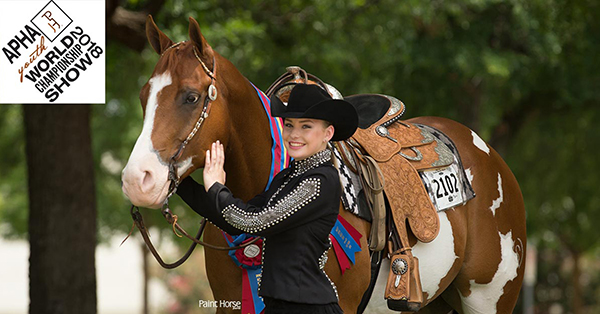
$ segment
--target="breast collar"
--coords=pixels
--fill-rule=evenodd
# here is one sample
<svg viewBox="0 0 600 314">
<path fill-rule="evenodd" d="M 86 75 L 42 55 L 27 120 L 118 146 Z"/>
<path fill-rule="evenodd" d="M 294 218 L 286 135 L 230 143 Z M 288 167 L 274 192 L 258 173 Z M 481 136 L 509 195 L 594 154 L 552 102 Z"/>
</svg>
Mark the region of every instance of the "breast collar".
<svg viewBox="0 0 600 314">
<path fill-rule="evenodd" d="M 296 160 L 292 161 L 291 166 L 290 178 L 294 178 L 303 174 L 307 171 L 315 168 L 327 162 L 331 162 L 331 152 L 329 149 L 325 149 L 320 151 L 305 159 L 301 160 Z"/>
</svg>

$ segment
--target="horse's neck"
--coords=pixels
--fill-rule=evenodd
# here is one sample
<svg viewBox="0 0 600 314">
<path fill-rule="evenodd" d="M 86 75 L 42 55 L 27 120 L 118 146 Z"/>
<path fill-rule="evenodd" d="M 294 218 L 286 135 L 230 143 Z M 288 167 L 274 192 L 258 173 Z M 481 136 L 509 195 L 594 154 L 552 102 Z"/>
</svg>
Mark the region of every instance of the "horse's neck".
<svg viewBox="0 0 600 314">
<path fill-rule="evenodd" d="M 236 196 L 246 200 L 261 192 L 266 186 L 270 172 L 271 156 L 270 152 L 272 143 L 268 118 L 264 111 L 263 106 L 253 86 L 237 70 L 231 76 L 235 79 L 228 83 L 228 96 L 231 131 L 228 145 L 225 169 L 227 173 L 227 185 Z"/>
</svg>

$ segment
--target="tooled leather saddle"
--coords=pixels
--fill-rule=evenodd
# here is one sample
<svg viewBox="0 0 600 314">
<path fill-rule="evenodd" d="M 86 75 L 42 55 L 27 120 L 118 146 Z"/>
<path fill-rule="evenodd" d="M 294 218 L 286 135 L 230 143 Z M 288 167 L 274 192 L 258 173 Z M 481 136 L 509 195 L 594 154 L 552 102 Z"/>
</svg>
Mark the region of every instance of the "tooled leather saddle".
<svg viewBox="0 0 600 314">
<path fill-rule="evenodd" d="M 450 149 L 426 128 L 399 120 L 405 110 L 404 103 L 393 97 L 384 95 L 362 94 L 343 98 L 355 106 L 359 114 L 359 127 L 350 140 L 336 144 L 344 153 L 345 163 L 359 173 L 363 182 L 363 186 L 367 192 L 373 218 L 370 240 L 370 248 L 375 251 L 382 250 L 386 243 L 391 262 L 391 268 L 385 295 L 390 309 L 405 311 L 418 311 L 423 300 L 418 269 L 418 259 L 412 255 L 409 243 L 409 232 L 422 242 L 430 242 L 435 239 L 439 232 L 439 221 L 436 207 L 423 183 L 419 171 L 439 168 L 449 166 L 455 161 L 454 156 Z M 386 230 L 386 211 L 389 223 Z M 391 239 L 387 237 L 389 231 L 393 233 Z"/>
<path fill-rule="evenodd" d="M 355 106 L 359 114 L 359 127 L 351 139 L 343 144 L 342 150 L 346 152 L 350 151 L 356 155 L 358 160 L 364 160 L 365 156 L 371 157 L 380 169 L 382 178 L 386 183 L 383 189 L 391 208 L 391 213 L 399 232 L 407 234 L 406 221 L 410 224 L 410 231 L 422 242 L 429 242 L 436 238 L 439 231 L 439 223 L 437 211 L 424 186 L 418 171 L 449 166 L 454 160 L 453 155 L 446 145 L 442 143 L 427 130 L 416 125 L 399 120 L 405 109 L 404 103 L 393 97 L 384 95 L 357 95 L 343 98 Z M 356 162 L 347 160 L 349 164 L 356 166 Z M 343 154 L 348 158 L 351 154 Z M 408 245 L 407 239 L 404 243 Z"/>
</svg>

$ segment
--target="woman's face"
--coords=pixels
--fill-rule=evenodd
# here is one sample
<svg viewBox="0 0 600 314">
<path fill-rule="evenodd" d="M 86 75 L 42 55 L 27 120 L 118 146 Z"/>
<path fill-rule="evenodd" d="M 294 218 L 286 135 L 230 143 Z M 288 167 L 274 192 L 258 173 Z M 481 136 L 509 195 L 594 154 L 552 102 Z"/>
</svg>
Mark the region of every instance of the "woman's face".
<svg viewBox="0 0 600 314">
<path fill-rule="evenodd" d="M 297 160 L 302 160 L 326 148 L 328 141 L 333 137 L 334 131 L 334 127 L 323 120 L 302 118 L 285 118 L 284 121 L 283 136 L 284 144 L 288 151 L 290 156 Z"/>
</svg>

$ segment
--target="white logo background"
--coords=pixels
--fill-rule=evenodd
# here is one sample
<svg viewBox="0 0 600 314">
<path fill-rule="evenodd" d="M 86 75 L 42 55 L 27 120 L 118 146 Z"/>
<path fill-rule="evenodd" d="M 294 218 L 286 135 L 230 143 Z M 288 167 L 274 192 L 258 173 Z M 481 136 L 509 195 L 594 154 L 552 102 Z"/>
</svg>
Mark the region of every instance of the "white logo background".
<svg viewBox="0 0 600 314">
<path fill-rule="evenodd" d="M 0 0 L 0 104 L 42 104 L 47 103 L 66 104 L 94 104 L 105 103 L 105 57 L 106 53 L 105 36 L 105 0 L 62 0 L 44 1 L 32 0 L 26 1 Z M 82 55 L 77 58 L 75 63 L 79 63 L 79 59 L 94 52 L 95 57 L 89 56 L 92 64 L 86 65 L 87 69 L 78 71 L 79 75 L 68 86 L 61 87 L 63 91 L 52 103 L 46 95 L 47 87 L 44 92 L 40 92 L 32 81 L 24 77 L 21 83 L 19 70 L 23 67 L 24 76 L 46 56 L 55 47 L 61 50 L 65 48 L 61 41 L 65 36 L 74 36 L 76 45 L 81 40 L 86 45 L 81 45 Z M 40 43 L 41 36 L 36 36 L 33 43 L 24 40 L 26 47 L 22 46 L 17 49 L 20 56 L 12 59 L 12 65 L 1 48 L 11 49 L 7 44 L 16 37 L 22 37 L 21 30 L 27 35 L 26 25 L 38 32 L 44 34 L 56 36 L 52 42 L 49 37 L 45 39 L 46 50 L 36 57 L 36 48 Z M 55 30 L 60 28 L 47 18 L 54 18 L 62 29 L 55 33 L 48 23 L 53 24 Z M 43 9 L 51 9 L 52 15 L 45 19 Z M 40 31 L 35 25 L 46 25 Z M 67 71 L 61 73 L 58 77 L 65 77 Z M 71 72 L 70 77 L 75 78 L 75 72 Z M 35 56 L 35 60 L 31 62 L 31 55 Z M 59 6 L 61 10 L 56 11 L 55 6 Z M 26 63 L 31 63 L 25 68 Z M 72 63 L 69 68 L 73 67 Z"/>
</svg>

